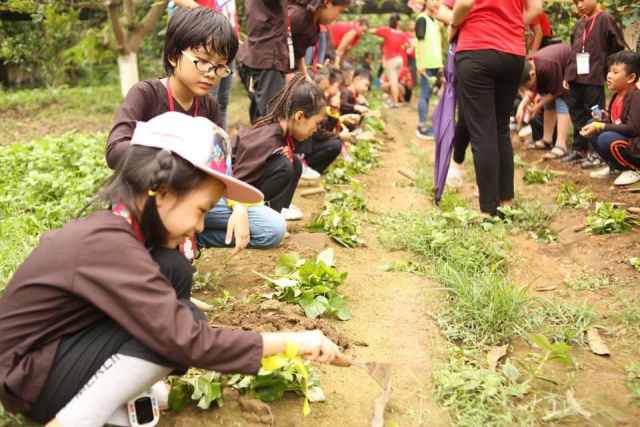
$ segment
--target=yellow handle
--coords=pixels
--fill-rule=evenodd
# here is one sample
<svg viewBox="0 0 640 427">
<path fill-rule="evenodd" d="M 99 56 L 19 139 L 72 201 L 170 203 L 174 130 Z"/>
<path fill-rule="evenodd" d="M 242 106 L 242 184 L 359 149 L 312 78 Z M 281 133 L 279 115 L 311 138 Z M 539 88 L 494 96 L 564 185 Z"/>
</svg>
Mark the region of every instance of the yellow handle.
<svg viewBox="0 0 640 427">
<path fill-rule="evenodd" d="M 351 366 L 351 359 L 347 356 L 343 354 L 341 354 L 335 358 L 331 363 L 331 365 L 342 367 L 347 367 Z"/>
</svg>

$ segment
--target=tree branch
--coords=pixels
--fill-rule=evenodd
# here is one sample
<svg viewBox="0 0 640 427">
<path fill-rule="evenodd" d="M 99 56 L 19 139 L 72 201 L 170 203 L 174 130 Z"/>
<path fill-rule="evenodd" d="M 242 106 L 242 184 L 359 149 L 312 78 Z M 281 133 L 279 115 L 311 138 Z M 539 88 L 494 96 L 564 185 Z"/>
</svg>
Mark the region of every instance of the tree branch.
<svg viewBox="0 0 640 427">
<path fill-rule="evenodd" d="M 136 27 L 135 30 L 130 33 L 130 39 L 129 47 L 132 52 L 137 52 L 141 45 L 143 39 L 153 28 L 158 21 L 163 15 L 166 9 L 169 0 L 162 0 L 155 3 L 149 11 Z"/>
<path fill-rule="evenodd" d="M 116 42 L 116 49 L 118 53 L 125 54 L 130 53 L 125 39 L 125 34 L 121 23 L 118 14 L 118 7 L 122 2 L 119 0 L 107 0 L 106 3 L 108 16 L 110 21 Z"/>
<path fill-rule="evenodd" d="M 135 6 L 133 0 L 123 0 L 124 10 L 124 21 L 128 28 L 128 29 L 132 29 L 132 25 L 136 22 L 135 10 Z"/>
</svg>

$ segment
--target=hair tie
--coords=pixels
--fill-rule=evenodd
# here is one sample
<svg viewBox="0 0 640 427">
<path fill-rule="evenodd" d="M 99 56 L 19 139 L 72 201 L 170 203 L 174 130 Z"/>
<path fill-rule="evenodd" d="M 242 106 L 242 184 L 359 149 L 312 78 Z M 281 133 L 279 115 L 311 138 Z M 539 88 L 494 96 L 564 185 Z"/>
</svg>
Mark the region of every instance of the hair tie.
<svg viewBox="0 0 640 427">
<path fill-rule="evenodd" d="M 149 190 L 148 193 L 148 194 L 150 197 L 154 197 L 156 195 L 156 191 Z"/>
</svg>

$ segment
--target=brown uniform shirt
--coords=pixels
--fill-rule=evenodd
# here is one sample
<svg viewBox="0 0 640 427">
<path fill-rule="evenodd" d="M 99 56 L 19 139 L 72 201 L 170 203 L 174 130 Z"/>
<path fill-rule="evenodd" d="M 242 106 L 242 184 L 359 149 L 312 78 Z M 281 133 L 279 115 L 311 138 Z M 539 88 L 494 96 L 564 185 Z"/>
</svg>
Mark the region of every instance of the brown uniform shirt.
<svg viewBox="0 0 640 427">
<path fill-rule="evenodd" d="M 564 97 L 568 102 L 568 96 L 567 92 L 563 87 L 563 74 L 570 60 L 572 53 L 571 45 L 567 43 L 561 43 L 559 44 L 554 44 L 544 48 L 533 54 L 533 58 L 536 70 L 537 82 L 537 89 L 539 93 L 550 94 L 559 97 Z"/>
<path fill-rule="evenodd" d="M 627 92 L 623 105 L 620 124 L 614 124 L 610 123 L 606 124 L 604 130 L 616 132 L 629 137 L 629 154 L 636 158 L 640 158 L 640 89 L 634 89 Z M 611 107 L 618 96 L 615 93 L 610 102 L 609 109 L 609 114 L 611 111 Z"/>
<path fill-rule="evenodd" d="M 289 68 L 289 57 L 287 43 L 287 0 L 245 0 L 245 13 L 247 17 L 247 24 L 248 34 L 246 40 L 239 49 L 236 59 L 243 65 L 256 69 L 274 69 L 285 73 Z"/>
<path fill-rule="evenodd" d="M 262 176 L 266 167 L 266 160 L 278 149 L 287 146 L 287 142 L 282 128 L 278 122 L 272 124 L 264 125 L 254 129 L 250 126 L 242 128 L 236 136 L 231 140 L 233 167 L 233 176 L 237 179 L 255 186 Z"/>
<path fill-rule="evenodd" d="M 10 412 L 25 412 L 38 396 L 51 367 L 61 338 L 78 331 L 107 316 L 115 320 L 138 340 L 160 355 L 175 363 L 223 372 L 256 374 L 260 368 L 263 344 L 259 333 L 213 329 L 204 321 L 195 320 L 189 307 L 179 302 L 173 288 L 124 218 L 115 215 L 110 211 L 99 211 L 86 218 L 71 221 L 60 229 L 45 233 L 39 245 L 18 269 L 0 300 L 0 401 Z"/>
<path fill-rule="evenodd" d="M 355 96 L 353 92 L 349 89 L 345 87 L 340 87 L 340 115 L 351 114 L 357 114 L 357 113 L 354 107 L 358 104 Z"/>
<path fill-rule="evenodd" d="M 115 169 L 119 160 L 123 157 L 129 147 L 134 130 L 138 121 L 147 121 L 170 110 L 167 90 L 160 79 L 137 82 L 129 91 L 123 102 L 117 110 L 114 124 L 106 142 L 106 160 L 110 168 Z M 205 117 L 222 128 L 221 116 L 217 101 L 211 94 L 197 97 L 198 103 L 198 116 Z M 193 116 L 195 111 L 195 102 L 186 112 L 174 98 L 174 107 L 176 111 Z"/>
<path fill-rule="evenodd" d="M 597 86 L 603 86 L 606 79 L 607 69 L 606 61 L 609 56 L 624 49 L 624 39 L 621 30 L 615 21 L 615 19 L 608 11 L 602 11 L 596 18 L 593 29 L 585 44 L 584 52 L 590 54 L 590 74 L 578 75 L 577 72 L 576 55 L 582 51 L 583 36 L 591 27 L 592 21 L 587 21 L 583 18 L 576 22 L 571 39 L 572 51 L 569 64 L 564 74 L 566 81 Z"/>
<path fill-rule="evenodd" d="M 292 35 L 292 40 L 293 44 L 296 68 L 302 58 L 304 58 L 308 47 L 315 46 L 318 40 L 318 30 L 317 26 L 314 22 L 314 13 L 307 10 L 305 6 L 294 4 L 288 4 L 288 13 L 291 21 Z"/>
</svg>

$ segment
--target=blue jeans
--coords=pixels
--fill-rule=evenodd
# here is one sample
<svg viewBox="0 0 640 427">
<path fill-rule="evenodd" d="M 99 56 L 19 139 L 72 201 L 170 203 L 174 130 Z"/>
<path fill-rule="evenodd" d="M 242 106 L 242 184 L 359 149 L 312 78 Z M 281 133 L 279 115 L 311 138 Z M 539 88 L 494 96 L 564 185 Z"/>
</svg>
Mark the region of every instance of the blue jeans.
<svg viewBox="0 0 640 427">
<path fill-rule="evenodd" d="M 633 157 L 628 153 L 629 142 L 629 138 L 616 132 L 609 131 L 605 131 L 590 139 L 593 145 L 594 144 L 599 155 L 604 159 L 611 169 L 623 170 L 640 170 L 640 158 Z"/>
<path fill-rule="evenodd" d="M 326 32 L 322 33 L 322 32 L 318 34 L 319 39 L 318 50 L 317 49 L 318 64 L 323 65 L 325 57 L 326 51 Z M 307 48 L 305 56 L 305 61 L 306 65 L 313 65 L 313 55 L 315 46 L 311 46 Z"/>
<path fill-rule="evenodd" d="M 250 240 L 248 248 L 257 249 L 268 249 L 279 245 L 284 238 L 286 231 L 286 222 L 283 216 L 266 205 L 248 206 L 248 215 L 250 230 Z M 212 210 L 208 212 L 205 218 L 205 231 L 196 235 L 196 240 L 198 247 L 211 248 L 232 247 L 236 246 L 234 237 L 229 245 L 225 244 L 228 222 L 232 213 L 232 209 L 228 207 L 226 200 L 221 199 Z"/>
<path fill-rule="evenodd" d="M 545 104 L 544 110 L 556 110 L 558 115 L 559 114 L 569 114 L 569 107 L 567 101 L 565 101 L 562 97 L 558 97 L 552 102 L 546 105 Z M 541 93 L 540 96 L 542 97 L 546 96 L 546 94 Z"/>
<path fill-rule="evenodd" d="M 419 124 L 420 127 L 424 127 L 427 126 L 428 122 L 429 100 L 432 94 L 433 90 L 429 83 L 428 78 L 436 75 L 437 71 L 436 69 L 427 69 L 426 72 L 427 76 L 420 75 L 420 91 L 418 104 Z"/>
<path fill-rule="evenodd" d="M 227 127 L 227 118 L 228 114 L 227 112 L 230 99 L 231 92 L 233 80 L 233 74 L 222 79 L 218 85 L 211 89 L 210 94 L 214 96 L 217 100 L 219 105 L 224 130 L 226 131 Z M 233 61 L 227 65 L 232 69 L 234 68 L 234 61 Z"/>
</svg>

